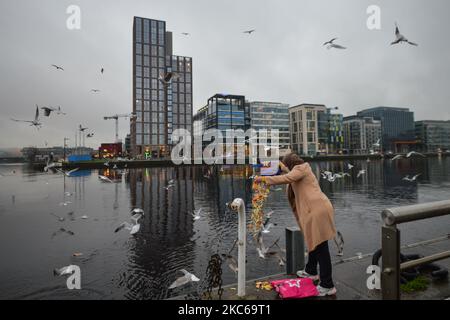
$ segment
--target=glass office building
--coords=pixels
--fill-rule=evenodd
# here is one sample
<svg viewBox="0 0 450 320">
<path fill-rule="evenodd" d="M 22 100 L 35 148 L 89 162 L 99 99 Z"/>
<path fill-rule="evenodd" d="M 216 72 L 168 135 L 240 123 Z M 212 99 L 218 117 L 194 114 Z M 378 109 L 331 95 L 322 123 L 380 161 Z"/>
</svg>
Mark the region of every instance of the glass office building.
<svg viewBox="0 0 450 320">
<path fill-rule="evenodd" d="M 251 124 L 251 128 L 257 131 L 264 129 L 270 134 L 270 129 L 278 129 L 280 153 L 281 155 L 284 151 L 290 149 L 289 119 L 289 105 L 281 103 L 267 102 L 256 101 L 254 102 L 249 102 Z"/>
<path fill-rule="evenodd" d="M 407 152 L 412 149 L 414 149 L 416 144 L 415 135 L 414 113 L 406 108 L 378 107 L 374 108 L 368 109 L 356 113 L 358 117 L 370 117 L 381 121 L 382 133 L 383 151 L 388 152 Z"/>
<path fill-rule="evenodd" d="M 416 137 L 418 140 L 419 146 L 421 151 L 426 152 L 435 152 L 442 151 L 442 152 L 450 150 L 450 121 L 439 121 L 426 120 L 422 121 L 418 121 L 415 123 Z"/>
<path fill-rule="evenodd" d="M 158 157 L 163 157 L 169 154 L 172 144 L 171 138 L 173 130 L 180 128 L 184 128 L 192 132 L 192 59 L 188 57 L 177 56 L 172 54 L 172 33 L 166 31 L 166 25 L 164 21 L 135 17 L 133 28 L 133 111 L 137 116 L 131 123 L 131 148 L 133 156 Z M 170 72 L 177 74 L 169 85 L 165 85 L 158 79 Z"/>
<path fill-rule="evenodd" d="M 227 129 L 242 129 L 244 132 L 250 128 L 250 114 L 249 109 L 246 105 L 244 96 L 236 95 L 228 95 L 216 94 L 208 100 L 208 104 L 205 129 L 217 129 L 221 130 L 224 137 Z"/>
</svg>

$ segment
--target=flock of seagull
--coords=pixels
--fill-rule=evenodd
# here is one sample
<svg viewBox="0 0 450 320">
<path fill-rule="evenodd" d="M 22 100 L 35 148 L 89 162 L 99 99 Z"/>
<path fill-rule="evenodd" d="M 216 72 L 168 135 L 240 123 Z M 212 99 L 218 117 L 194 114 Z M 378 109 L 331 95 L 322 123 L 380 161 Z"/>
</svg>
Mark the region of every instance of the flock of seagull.
<svg viewBox="0 0 450 320">
<path fill-rule="evenodd" d="M 354 165 L 350 163 L 347 163 L 348 172 L 344 172 L 334 173 L 330 171 L 324 171 L 320 172 L 322 179 L 326 180 L 330 182 L 334 182 L 338 179 L 342 179 L 346 177 L 350 177 L 352 176 L 349 172 L 353 171 Z M 400 155 L 402 154 L 397 155 L 390 159 L 391 162 L 397 160 L 410 158 L 414 156 L 426 158 L 427 157 L 423 154 L 415 151 L 411 151 L 405 155 Z M 403 181 L 413 182 L 417 181 L 417 178 L 421 176 L 420 172 L 412 177 L 408 175 L 402 178 Z M 356 173 L 356 178 L 359 178 L 367 173 L 367 170 L 361 169 Z M 367 159 L 367 162 L 370 162 L 370 159 Z"/>
<path fill-rule="evenodd" d="M 39 130 L 43 124 L 40 118 L 40 110 L 44 110 L 43 111 L 45 117 L 50 117 L 52 113 L 59 115 L 68 115 L 62 111 L 61 106 L 54 107 L 48 106 L 42 107 L 40 108 L 36 103 L 36 109 L 35 114 L 33 120 L 26 120 L 11 118 L 11 120 L 17 122 L 30 123 L 30 126 L 32 126 Z M 54 67 L 58 71 L 66 71 L 63 67 L 52 63 L 51 67 Z M 91 93 L 98 93 L 101 91 L 98 89 L 91 89 Z M 89 133 L 86 138 L 92 138 L 94 135 L 94 133 Z M 89 128 L 83 128 L 80 124 L 80 131 L 84 131 Z M 99 73 L 104 74 L 104 68 L 102 67 Z"/>
<path fill-rule="evenodd" d="M 397 23 L 395 23 L 395 40 L 390 45 L 394 45 L 402 43 L 406 43 L 414 46 L 418 46 L 418 44 L 410 41 L 402 34 L 401 34 Z M 334 38 L 330 40 L 324 43 L 323 42 L 323 46 L 328 46 L 325 48 L 330 49 L 339 49 L 343 50 L 348 48 L 347 47 L 340 45 L 334 42 L 339 38 Z"/>
</svg>

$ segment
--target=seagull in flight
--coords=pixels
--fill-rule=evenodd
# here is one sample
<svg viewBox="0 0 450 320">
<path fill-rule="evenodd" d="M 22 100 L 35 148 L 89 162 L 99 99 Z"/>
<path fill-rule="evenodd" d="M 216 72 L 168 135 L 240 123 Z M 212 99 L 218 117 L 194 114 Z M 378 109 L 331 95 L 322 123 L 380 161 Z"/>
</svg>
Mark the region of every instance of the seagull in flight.
<svg viewBox="0 0 450 320">
<path fill-rule="evenodd" d="M 135 234 L 140 230 L 140 224 L 138 223 L 138 219 L 140 218 L 135 217 L 133 218 L 132 216 L 132 223 L 127 222 L 123 222 L 120 226 L 116 228 L 114 232 L 116 233 L 123 229 L 129 230 L 130 231 L 130 235 L 134 235 Z"/>
<path fill-rule="evenodd" d="M 339 39 L 338 38 L 334 38 L 324 43 L 323 46 L 328 45 L 329 45 L 333 44 L 335 40 Z"/>
<path fill-rule="evenodd" d="M 89 133 L 89 135 L 88 133 L 86 137 L 88 138 L 92 138 L 94 135 L 94 133 Z"/>
<path fill-rule="evenodd" d="M 180 33 L 185 36 L 189 36 L 190 34 L 191 33 L 183 32 L 184 33 Z"/>
<path fill-rule="evenodd" d="M 182 272 L 184 275 L 175 280 L 169 287 L 169 289 L 172 289 L 185 285 L 190 282 L 197 282 L 201 280 L 193 274 L 191 273 L 190 273 L 184 269 L 181 269 L 180 272 Z"/>
<path fill-rule="evenodd" d="M 144 213 L 144 210 L 140 208 L 135 208 L 129 213 L 134 214 L 141 214 L 143 217 Z"/>
<path fill-rule="evenodd" d="M 354 166 L 355 165 L 353 165 L 349 163 L 348 162 L 347 166 L 350 171 Z"/>
<path fill-rule="evenodd" d="M 269 248 L 268 248 L 264 245 L 263 238 L 263 233 L 261 232 L 259 232 L 257 236 L 257 251 L 260 258 L 265 259 L 266 257 L 266 253 L 268 252 Z"/>
<path fill-rule="evenodd" d="M 405 36 L 400 33 L 399 28 L 396 22 L 395 24 L 396 28 L 395 30 L 396 40 L 390 44 L 393 45 L 398 44 L 404 42 L 414 46 L 418 46 L 419 45 L 415 43 L 408 40 Z"/>
<path fill-rule="evenodd" d="M 91 92 L 94 93 L 98 93 L 101 91 L 98 89 L 91 89 Z"/>
<path fill-rule="evenodd" d="M 418 174 L 416 175 L 411 178 L 408 176 L 410 175 L 408 175 L 402 179 L 402 180 L 410 182 L 412 182 L 416 181 L 419 176 L 421 176 L 421 174 Z"/>
<path fill-rule="evenodd" d="M 98 178 L 103 182 L 113 183 L 113 181 L 109 178 L 105 176 L 101 175 L 99 175 Z"/>
<path fill-rule="evenodd" d="M 409 152 L 406 156 L 406 158 L 410 158 L 411 156 L 415 155 L 423 157 L 427 157 L 426 156 L 420 153 L 415 151 L 413 151 Z"/>
<path fill-rule="evenodd" d="M 180 74 L 179 74 L 175 72 L 168 72 L 164 74 L 162 72 L 159 76 L 159 81 L 165 85 L 169 85 L 172 81 L 172 80 L 180 78 Z"/>
<path fill-rule="evenodd" d="M 402 155 L 397 155 L 390 160 L 392 161 L 398 160 L 404 158 L 404 156 Z"/>
<path fill-rule="evenodd" d="M 344 244 L 344 239 L 340 231 L 337 231 L 336 238 L 335 236 L 334 241 L 338 249 L 338 253 L 335 255 L 339 256 L 343 256 Z"/>
<path fill-rule="evenodd" d="M 57 108 L 49 107 L 41 107 L 42 110 L 44 110 L 44 115 L 47 117 L 49 117 L 52 112 L 54 112 L 59 115 L 67 115 L 61 111 L 61 107 L 59 105 Z"/>
<path fill-rule="evenodd" d="M 253 29 L 252 29 L 250 30 L 245 31 L 242 33 L 246 33 L 250 35 L 257 30 Z"/>
<path fill-rule="evenodd" d="M 102 75 L 104 72 L 104 68 L 102 66 L 101 71 Z"/>
<path fill-rule="evenodd" d="M 366 174 L 366 170 L 360 170 L 357 175 L 357 179 L 358 178 L 363 175 Z"/>
<path fill-rule="evenodd" d="M 55 169 L 58 171 L 61 173 L 62 173 L 68 177 L 71 177 L 71 174 L 79 170 L 81 168 L 76 168 L 68 171 L 64 171 L 60 169 Z"/>
<path fill-rule="evenodd" d="M 39 129 L 42 125 L 42 124 L 39 119 L 39 109 L 38 105 L 36 105 L 36 109 L 35 116 L 34 120 L 19 120 L 11 118 L 12 121 L 19 122 L 23 122 L 30 123 L 30 126 L 34 126 L 35 127 L 39 130 Z"/>
<path fill-rule="evenodd" d="M 236 260 L 232 255 L 228 254 L 222 254 L 222 258 L 223 257 L 227 260 L 228 264 L 228 265 L 232 271 L 236 274 L 237 274 L 238 270 L 238 264 Z"/>
<path fill-rule="evenodd" d="M 194 210 L 193 214 L 192 212 L 193 220 L 195 221 L 201 219 L 201 215 L 200 215 L 203 209 L 201 208 L 197 210 Z"/>
<path fill-rule="evenodd" d="M 65 71 L 63 70 L 65 69 L 57 65 L 54 64 L 50 65 L 55 68 L 57 70 Z"/>
</svg>

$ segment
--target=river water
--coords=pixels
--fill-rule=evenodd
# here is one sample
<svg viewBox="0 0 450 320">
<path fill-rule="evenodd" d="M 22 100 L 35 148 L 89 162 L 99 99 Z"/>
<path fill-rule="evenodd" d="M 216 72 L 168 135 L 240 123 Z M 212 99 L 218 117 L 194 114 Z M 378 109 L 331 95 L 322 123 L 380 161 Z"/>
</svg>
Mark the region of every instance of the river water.
<svg viewBox="0 0 450 320">
<path fill-rule="evenodd" d="M 168 167 L 133 169 L 127 171 L 91 170 L 75 172 L 73 177 L 35 171 L 26 165 L 0 165 L 0 299 L 162 299 L 199 290 L 198 284 L 191 284 L 172 290 L 167 289 L 178 276 L 177 270 L 186 269 L 203 280 L 211 255 L 229 252 L 237 235 L 237 215 L 227 209 L 225 204 L 238 197 L 247 203 L 247 216 L 250 217 L 251 181 L 244 177 L 252 174 L 251 168 L 242 166 L 225 166 L 206 178 L 207 167 Z M 352 176 L 332 182 L 320 179 L 321 187 L 334 204 L 336 225 L 345 238 L 344 258 L 360 253 L 372 253 L 381 246 L 381 212 L 384 208 L 450 199 L 450 158 L 403 159 L 402 160 L 353 161 L 354 169 L 348 170 L 348 161 L 312 162 L 312 167 L 318 178 L 321 171 L 350 172 Z M 285 247 L 284 228 L 296 225 L 284 193 L 278 187 L 272 189 L 265 206 L 275 211 L 271 221 L 276 224 L 264 238 L 266 245 L 271 245 L 277 238 L 281 247 Z M 450 216 L 402 225 L 402 244 L 434 238 L 450 233 Z M 253 240 L 249 235 L 247 249 L 247 279 L 283 272 L 276 258 L 262 259 L 258 258 Z M 72 264 L 78 265 L 81 270 L 81 290 L 67 290 L 66 278 L 53 276 L 53 269 Z M 130 210 L 136 207 L 144 208 L 145 213 L 140 230 L 135 236 L 124 230 L 114 234 L 115 228 L 125 221 L 130 221 Z M 237 282 L 236 276 L 227 265 L 223 263 L 223 285 Z M 192 210 L 202 208 L 202 218 L 194 221 L 191 215 Z M 417 182 L 402 181 L 403 176 L 420 174 Z M 103 183 L 98 178 L 99 174 L 109 176 L 115 183 Z M 368 172 L 357 179 L 356 174 L 362 169 Z M 173 188 L 165 189 L 171 179 L 175 180 Z M 332 255 L 336 253 L 335 245 L 331 244 Z M 75 258 L 73 253 L 83 253 Z M 238 256 L 236 249 L 231 254 Z"/>
</svg>

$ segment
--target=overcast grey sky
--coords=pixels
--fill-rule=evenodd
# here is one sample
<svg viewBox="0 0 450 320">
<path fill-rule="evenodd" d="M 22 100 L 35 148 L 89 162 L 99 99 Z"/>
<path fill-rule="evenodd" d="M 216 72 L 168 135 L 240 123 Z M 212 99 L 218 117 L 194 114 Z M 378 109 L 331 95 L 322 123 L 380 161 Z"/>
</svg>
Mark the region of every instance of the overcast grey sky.
<svg viewBox="0 0 450 320">
<path fill-rule="evenodd" d="M 193 57 L 194 111 L 206 104 L 206 99 L 215 93 L 243 94 L 250 100 L 275 101 L 293 105 L 306 102 L 338 106 L 344 115 L 350 115 L 364 108 L 381 105 L 412 108 L 417 119 L 450 119 L 450 45 L 448 41 L 450 28 L 450 0 L 400 0 L 392 1 L 340 0 L 142 0 L 117 1 L 109 0 L 9 0 L 0 1 L 0 129 L 0 147 L 43 146 L 46 140 L 51 145 L 61 145 L 64 136 L 74 139 L 76 127 L 81 123 L 95 131 L 95 139 L 89 140 L 89 146 L 97 148 L 100 142 L 112 142 L 114 138 L 114 122 L 102 120 L 104 115 L 130 112 L 132 107 L 132 29 L 133 15 L 168 21 L 166 28 L 174 33 L 174 54 Z M 39 132 L 25 124 L 12 122 L 9 118 L 32 119 L 35 105 L 60 105 L 68 115 L 45 118 L 44 126 Z M 381 9 L 381 30 L 370 31 L 366 26 L 367 15 L 366 10 L 369 5 L 378 5 Z M 73 3 L 81 8 L 81 30 L 68 30 L 66 8 Z M 395 20 L 399 23 L 401 32 L 412 41 L 419 43 L 419 48 L 406 45 L 393 46 Z M 324 49 L 321 44 L 333 37 L 339 37 L 339 43 L 349 48 L 342 51 Z M 124 137 L 130 128 L 127 120 L 120 123 L 120 137 Z M 50 64 L 62 65 L 66 72 L 56 72 Z M 250 36 L 241 32 L 253 28 L 257 31 Z M 103 91 L 97 95 L 90 94 L 92 87 Z M 185 38 L 180 32 L 190 32 L 191 36 Z M 99 69 L 105 67 L 105 74 L 101 77 Z"/>
</svg>

